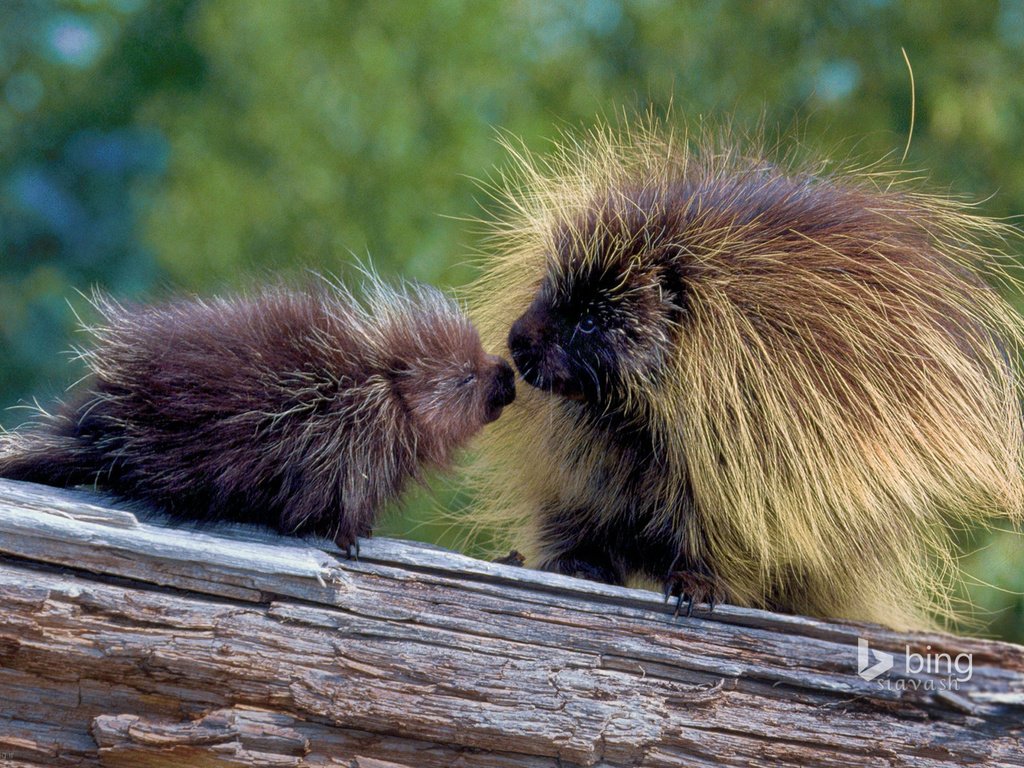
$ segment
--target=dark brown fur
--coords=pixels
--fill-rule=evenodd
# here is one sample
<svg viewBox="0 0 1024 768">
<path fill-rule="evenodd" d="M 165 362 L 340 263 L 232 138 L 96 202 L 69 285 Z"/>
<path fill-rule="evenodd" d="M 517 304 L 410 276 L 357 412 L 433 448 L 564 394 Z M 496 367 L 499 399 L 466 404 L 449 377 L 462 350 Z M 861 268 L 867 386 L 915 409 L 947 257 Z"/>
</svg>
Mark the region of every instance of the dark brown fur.
<svg viewBox="0 0 1024 768">
<path fill-rule="evenodd" d="M 506 362 L 483 351 L 476 331 L 452 302 L 433 289 L 418 287 L 396 290 L 374 282 L 363 304 L 335 285 L 309 290 L 269 289 L 247 298 L 178 301 L 161 306 L 127 309 L 104 299 L 95 302 L 105 321 L 92 331 L 96 343 L 82 354 L 92 372 L 73 401 L 20 432 L 0 437 L 0 476 L 61 486 L 92 484 L 152 505 L 178 519 L 256 522 L 287 533 L 308 532 L 330 536 L 346 549 L 371 531 L 380 509 L 426 466 L 447 466 L 458 449 L 514 397 L 511 369 Z"/>
</svg>

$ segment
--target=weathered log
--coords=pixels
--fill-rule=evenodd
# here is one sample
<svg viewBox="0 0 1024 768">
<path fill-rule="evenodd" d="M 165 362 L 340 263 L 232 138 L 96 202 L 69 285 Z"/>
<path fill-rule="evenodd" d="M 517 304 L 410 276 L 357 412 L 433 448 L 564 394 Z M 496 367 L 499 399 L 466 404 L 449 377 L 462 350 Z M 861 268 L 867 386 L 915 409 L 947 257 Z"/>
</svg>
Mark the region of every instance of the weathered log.
<svg viewBox="0 0 1024 768">
<path fill-rule="evenodd" d="M 142 521 L 95 495 L 0 481 L 0 766 L 37 764 L 126 766 L 335 765 L 369 768 L 754 765 L 873 766 L 1024 765 L 1024 647 L 939 634 L 901 635 L 876 626 L 815 620 L 726 606 L 677 618 L 659 595 L 485 562 L 414 543 L 376 539 L 364 542 L 360 560 L 348 560 L 331 544 L 235 529 L 196 531 Z M 871 681 L 858 674 L 858 639 L 893 655 L 893 669 Z M 910 652 L 930 661 L 941 653 L 972 662 L 970 678 L 954 688 L 945 668 L 922 672 Z"/>
</svg>

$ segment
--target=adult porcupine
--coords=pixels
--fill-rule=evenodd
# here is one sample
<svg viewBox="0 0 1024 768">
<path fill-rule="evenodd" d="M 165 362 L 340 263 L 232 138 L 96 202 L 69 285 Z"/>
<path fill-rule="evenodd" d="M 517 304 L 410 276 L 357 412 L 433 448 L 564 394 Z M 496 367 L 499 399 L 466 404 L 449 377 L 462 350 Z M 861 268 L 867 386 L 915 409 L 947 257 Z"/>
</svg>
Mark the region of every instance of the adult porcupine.
<svg viewBox="0 0 1024 768">
<path fill-rule="evenodd" d="M 371 530 L 379 510 L 427 465 L 447 467 L 454 452 L 515 397 L 512 369 L 504 360 L 484 352 L 475 329 L 450 299 L 426 286 L 390 287 L 371 277 L 363 303 L 341 286 L 324 284 L 305 290 L 277 287 L 234 298 L 178 300 L 161 306 L 126 308 L 101 296 L 94 301 L 103 321 L 89 330 L 93 343 L 82 355 L 91 372 L 75 400 L 18 432 L 0 436 L 0 476 L 58 485 L 93 484 L 151 504 L 178 519 L 253 521 L 286 532 L 311 532 L 333 537 L 346 551 Z"/>
<path fill-rule="evenodd" d="M 1024 501 L 1019 383 L 1011 367 L 1022 338 L 1022 321 L 983 278 L 1009 278 L 990 243 L 1008 234 L 1007 226 L 976 216 L 963 204 L 916 190 L 893 173 L 831 171 L 766 159 L 720 139 L 680 137 L 656 125 L 571 139 L 552 157 L 537 162 L 522 153 L 476 294 L 474 315 L 486 345 L 507 344 L 529 389 L 483 442 L 479 470 L 483 514 L 501 521 L 519 521 L 518 540 L 534 566 L 618 584 L 633 574 L 656 578 L 688 604 L 723 595 L 736 604 L 823 616 L 873 620 L 899 628 L 930 626 L 935 615 L 949 614 L 949 575 L 956 571 L 948 524 L 977 522 L 1001 513 L 1019 519 Z"/>
</svg>

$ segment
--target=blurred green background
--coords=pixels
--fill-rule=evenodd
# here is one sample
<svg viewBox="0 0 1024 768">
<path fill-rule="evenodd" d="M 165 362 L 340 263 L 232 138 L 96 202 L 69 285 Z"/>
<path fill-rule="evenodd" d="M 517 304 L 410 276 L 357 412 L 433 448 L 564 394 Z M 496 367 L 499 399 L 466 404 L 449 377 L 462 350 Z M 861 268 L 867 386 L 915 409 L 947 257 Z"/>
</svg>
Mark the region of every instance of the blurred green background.
<svg viewBox="0 0 1024 768">
<path fill-rule="evenodd" d="M 911 88 L 900 48 L 906 48 L 916 76 L 917 116 L 907 166 L 927 171 L 936 187 L 983 200 L 981 211 L 998 217 L 1024 213 L 1024 1 L 683 3 L 666 0 L 568 0 L 373 2 L 310 0 L 5 0 L 0 5 L 0 406 L 53 398 L 80 375 L 65 353 L 73 342 L 75 292 L 96 285 L 123 297 L 156 297 L 172 291 L 219 291 L 272 272 L 314 268 L 343 273 L 354 258 L 371 255 L 379 270 L 452 286 L 472 279 L 473 227 L 458 219 L 483 215 L 487 204 L 475 182 L 506 159 L 494 136 L 501 127 L 542 152 L 561 128 L 587 126 L 600 115 L 673 107 L 676 116 L 720 118 L 794 134 L 810 147 L 871 160 L 901 155 L 910 125 Z M 967 543 L 966 566 L 980 583 L 971 590 L 990 633 L 1024 641 L 1024 549 L 1019 536 L 979 536 Z M 387 522 L 388 533 L 449 542 L 453 532 L 438 524 L 427 493 L 418 492 Z M 26 417 L 17 409 L 0 411 L 0 424 L 13 428 Z M 442 504 L 458 504 L 457 491 L 440 489 Z"/>
</svg>

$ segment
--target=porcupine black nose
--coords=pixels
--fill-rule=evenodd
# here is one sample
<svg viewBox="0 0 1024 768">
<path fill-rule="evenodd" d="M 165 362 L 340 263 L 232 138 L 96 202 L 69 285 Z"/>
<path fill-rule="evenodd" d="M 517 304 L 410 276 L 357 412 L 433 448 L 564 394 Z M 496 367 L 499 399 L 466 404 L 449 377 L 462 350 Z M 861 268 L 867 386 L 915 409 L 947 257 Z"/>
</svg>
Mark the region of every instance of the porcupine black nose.
<svg viewBox="0 0 1024 768">
<path fill-rule="evenodd" d="M 528 313 L 516 320 L 511 327 L 508 339 L 508 347 L 516 367 L 527 382 L 537 386 L 538 358 L 536 348 L 536 342 L 532 330 L 532 323 Z"/>
<path fill-rule="evenodd" d="M 504 407 L 514 401 L 516 395 L 513 368 L 503 359 L 496 356 L 488 356 L 488 361 L 493 367 L 492 377 L 487 394 L 487 421 L 493 421 L 499 417 Z"/>
</svg>

